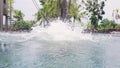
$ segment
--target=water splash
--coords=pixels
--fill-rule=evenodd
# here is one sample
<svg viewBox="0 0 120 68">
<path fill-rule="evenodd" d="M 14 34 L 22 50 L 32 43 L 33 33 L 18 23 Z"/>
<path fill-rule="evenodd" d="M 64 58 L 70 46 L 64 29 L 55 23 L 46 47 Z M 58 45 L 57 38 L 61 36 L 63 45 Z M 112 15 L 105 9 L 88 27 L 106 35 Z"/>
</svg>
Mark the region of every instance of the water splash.
<svg viewBox="0 0 120 68">
<path fill-rule="evenodd" d="M 84 34 L 82 33 L 83 29 L 84 28 L 80 27 L 80 24 L 78 27 L 78 23 L 72 23 L 68 22 L 64 23 L 64 22 L 60 20 L 56 20 L 52 22 L 50 22 L 50 26 L 47 28 L 41 28 L 38 26 L 33 28 L 33 31 L 31 33 L 36 35 L 34 36 L 37 36 L 42 38 L 43 37 L 45 39 L 44 35 L 46 34 L 50 36 L 50 38 L 46 38 L 46 40 L 60 41 L 61 40 L 76 40 L 85 39 L 83 40 L 88 39 L 90 39 L 91 34 Z M 43 34 L 42 37 L 41 36 L 41 34 Z"/>
<path fill-rule="evenodd" d="M 55 20 L 51 22 L 50 21 L 50 26 L 46 28 L 40 27 L 39 25 L 32 28 L 34 29 L 29 33 L 0 33 L 0 38 L 1 36 L 0 40 L 3 42 L 8 42 L 12 43 L 17 42 L 21 42 L 26 41 L 31 39 L 36 38 L 40 40 L 55 41 L 63 41 L 67 40 L 69 41 L 84 40 L 90 40 L 92 39 L 92 35 L 90 34 L 86 34 L 82 33 L 83 28 L 78 25 L 78 23 L 74 23 L 68 22 L 64 23 L 63 21 L 59 20 Z"/>
</svg>

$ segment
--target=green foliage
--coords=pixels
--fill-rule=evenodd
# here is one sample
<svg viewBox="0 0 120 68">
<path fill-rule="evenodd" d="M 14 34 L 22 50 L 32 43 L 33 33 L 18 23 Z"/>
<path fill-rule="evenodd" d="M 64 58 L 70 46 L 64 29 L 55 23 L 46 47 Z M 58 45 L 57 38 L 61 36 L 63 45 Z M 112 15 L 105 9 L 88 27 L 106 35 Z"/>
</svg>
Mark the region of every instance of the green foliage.
<svg viewBox="0 0 120 68">
<path fill-rule="evenodd" d="M 27 23 L 31 28 L 35 23 L 35 21 L 31 20 L 28 20 L 24 22 Z"/>
<path fill-rule="evenodd" d="M 9 3 L 13 4 L 14 2 L 14 0 L 8 0 L 8 6 L 11 4 Z"/>
<path fill-rule="evenodd" d="M 8 0 L 8 10 L 10 10 L 10 3 L 12 8 L 12 4 L 13 5 L 15 0 Z"/>
<path fill-rule="evenodd" d="M 17 22 L 18 21 L 23 20 L 24 14 L 19 10 L 14 10 L 14 16 L 13 14 L 14 20 L 15 18 Z"/>
<path fill-rule="evenodd" d="M 24 30 L 29 30 L 31 28 L 28 22 L 27 24 L 26 22 L 21 20 L 21 21 L 16 22 L 18 23 L 13 24 L 13 27 L 12 25 L 11 30 L 15 31 Z"/>
<path fill-rule="evenodd" d="M 9 16 L 11 12 L 12 14 L 13 5 L 15 0 L 8 0 L 8 14 Z M 10 4 L 11 4 L 11 5 L 10 6 Z M 11 11 L 10 12 L 10 10 L 11 10 Z"/>
<path fill-rule="evenodd" d="M 95 27 L 90 23 L 87 24 L 87 29 L 93 29 Z"/>
<path fill-rule="evenodd" d="M 41 5 L 44 5 L 46 1 L 47 0 L 39 0 L 41 3 Z"/>
<path fill-rule="evenodd" d="M 116 24 L 115 21 L 107 19 L 104 19 L 100 25 L 98 25 L 97 29 L 101 31 L 101 30 L 104 31 L 112 29 L 116 29 L 114 30 L 119 29 L 120 29 L 120 24 Z M 87 29 L 94 29 L 94 24 L 93 26 L 90 22 L 89 24 L 88 22 Z"/>
<path fill-rule="evenodd" d="M 81 12 L 80 14 L 79 10 L 81 7 L 81 5 L 77 5 L 79 4 L 75 3 L 75 0 L 74 2 L 70 0 L 66 1 L 66 4 L 65 2 L 64 4 L 65 1 L 63 0 L 38 0 L 40 1 L 42 6 L 44 7 L 40 9 L 39 10 L 36 14 L 37 21 L 38 21 L 43 18 L 51 19 L 52 18 L 53 19 L 57 17 L 63 18 L 65 15 L 65 18 L 69 19 L 73 17 L 77 20 L 79 21 L 82 19 L 80 19 L 85 13 L 86 12 Z M 65 5 L 67 6 L 64 6 Z"/>
<path fill-rule="evenodd" d="M 103 17 L 101 16 L 105 14 L 105 11 L 103 10 L 105 5 L 105 1 L 103 0 L 82 0 L 82 1 L 85 5 L 86 9 L 88 13 L 89 16 L 90 14 L 90 18 L 89 18 L 91 22 L 91 25 L 93 25 L 95 30 L 96 28 L 97 30 L 98 24 L 98 23 L 101 19 L 102 20 Z"/>
<path fill-rule="evenodd" d="M 106 19 L 104 19 L 102 25 L 101 23 L 98 27 L 99 30 L 102 30 L 105 29 L 103 30 L 108 29 L 115 29 L 117 27 L 117 23 L 116 25 L 115 21 Z"/>
<path fill-rule="evenodd" d="M 22 21 L 19 21 L 12 25 L 11 30 L 15 31 L 24 30 L 30 30 L 31 28 L 35 23 L 35 21 L 30 20 L 32 21 L 26 21 L 20 20 Z"/>
<path fill-rule="evenodd" d="M 35 23 L 35 21 L 24 21 L 24 18 L 23 20 L 24 14 L 19 10 L 14 10 L 14 15 L 13 16 L 15 20 L 13 26 L 12 24 L 11 30 L 15 31 L 24 30 L 30 30 L 31 28 Z"/>
<path fill-rule="evenodd" d="M 115 29 L 120 29 L 120 24 L 117 24 L 115 27 Z"/>
<path fill-rule="evenodd" d="M 70 10 L 70 13 L 68 15 L 68 19 L 72 17 L 74 17 L 76 20 L 81 21 L 81 17 L 83 17 L 87 14 L 86 13 L 85 11 L 80 12 L 79 10 L 81 7 L 81 5 L 79 5 L 71 4 L 71 6 L 69 10 Z"/>
</svg>

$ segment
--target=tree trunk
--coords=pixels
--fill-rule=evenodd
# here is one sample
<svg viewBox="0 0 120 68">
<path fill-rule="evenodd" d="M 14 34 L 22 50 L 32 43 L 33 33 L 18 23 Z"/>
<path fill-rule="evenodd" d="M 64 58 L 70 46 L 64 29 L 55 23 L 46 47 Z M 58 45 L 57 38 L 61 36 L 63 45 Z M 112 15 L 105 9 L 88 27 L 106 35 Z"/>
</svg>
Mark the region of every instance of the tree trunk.
<svg viewBox="0 0 120 68">
<path fill-rule="evenodd" d="M 69 2 L 68 13 L 70 13 L 71 4 L 71 0 L 69 0 Z"/>
<path fill-rule="evenodd" d="M 6 0 L 6 21 L 5 19 L 6 23 L 5 21 L 6 29 L 7 31 L 8 29 L 8 0 Z"/>
<path fill-rule="evenodd" d="M 58 18 L 60 15 L 61 7 L 60 9 L 61 5 L 60 2 L 61 4 L 61 0 L 57 0 L 57 14 Z"/>
<path fill-rule="evenodd" d="M 49 24 L 49 22 L 46 16 L 46 15 L 43 14 L 43 12 L 41 13 L 44 19 L 47 23 L 48 26 Z"/>
<path fill-rule="evenodd" d="M 63 5 L 62 10 L 63 8 L 62 13 L 63 11 L 62 16 L 63 20 L 66 19 L 67 11 L 67 1 L 65 0 L 63 1 Z"/>
<path fill-rule="evenodd" d="M 6 27 L 6 32 L 8 29 L 8 16 L 6 15 L 5 25 Z"/>
<path fill-rule="evenodd" d="M 10 0 L 10 8 L 9 6 L 10 10 L 10 27 L 12 23 L 12 2 Z"/>
<path fill-rule="evenodd" d="M 3 0 L 0 0 L 0 31 L 4 30 L 3 29 Z"/>
</svg>

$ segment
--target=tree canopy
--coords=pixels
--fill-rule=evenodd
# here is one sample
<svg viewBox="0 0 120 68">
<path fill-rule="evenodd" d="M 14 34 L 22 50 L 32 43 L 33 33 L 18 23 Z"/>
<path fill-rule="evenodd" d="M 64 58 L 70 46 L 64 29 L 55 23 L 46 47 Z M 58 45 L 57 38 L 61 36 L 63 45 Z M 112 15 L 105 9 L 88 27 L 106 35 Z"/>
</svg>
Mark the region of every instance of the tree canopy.
<svg viewBox="0 0 120 68">
<path fill-rule="evenodd" d="M 44 17 L 49 19 L 50 18 L 54 18 L 59 17 L 64 20 L 65 19 L 69 19 L 73 17 L 77 20 L 81 21 L 80 20 L 81 16 L 82 16 L 80 12 L 79 11 L 80 7 L 81 9 L 81 5 L 77 4 L 76 1 L 70 0 L 39 0 L 41 4 L 43 7 L 41 9 L 40 8 L 36 14 L 37 20 L 40 20 L 41 18 L 45 18 Z"/>
</svg>

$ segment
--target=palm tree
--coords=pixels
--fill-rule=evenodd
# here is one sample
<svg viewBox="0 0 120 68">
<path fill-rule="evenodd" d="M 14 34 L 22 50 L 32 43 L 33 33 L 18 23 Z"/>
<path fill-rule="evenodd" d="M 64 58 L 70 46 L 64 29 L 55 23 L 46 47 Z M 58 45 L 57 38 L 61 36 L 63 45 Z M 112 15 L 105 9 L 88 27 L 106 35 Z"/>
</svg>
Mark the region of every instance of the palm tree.
<svg viewBox="0 0 120 68">
<path fill-rule="evenodd" d="M 67 16 L 67 0 L 57 0 L 57 16 L 62 18 L 64 20 Z"/>
<path fill-rule="evenodd" d="M 68 13 L 70 13 L 71 4 L 71 0 L 69 0 L 68 9 Z"/>
<path fill-rule="evenodd" d="M 44 15 L 46 18 L 56 17 L 57 16 L 57 6 L 56 6 L 57 5 L 57 0 L 54 0 L 54 1 L 53 0 L 40 0 L 42 6 L 44 7 L 38 10 L 38 11 L 36 15 L 37 15 L 37 19 L 40 20 L 41 17 Z M 40 15 L 42 13 L 43 15 Z M 44 2 L 46 1 L 47 3 Z M 38 16 L 37 14 L 39 14 Z M 40 16 L 39 15 L 40 15 Z"/>
<path fill-rule="evenodd" d="M 54 17 L 56 15 L 56 11 L 55 10 L 56 10 L 56 5 L 55 5 L 56 3 L 55 2 L 56 2 L 56 0 L 54 1 L 53 0 L 40 0 L 42 6 L 44 7 L 38 10 L 38 12 L 35 14 L 37 18 L 37 21 L 39 21 L 39 20 L 43 19 L 44 22 L 41 22 L 41 23 L 45 24 L 45 20 L 47 23 L 46 25 L 49 25 L 49 21 L 48 20 L 49 18 Z M 45 26 L 45 25 L 44 26 Z"/>
<path fill-rule="evenodd" d="M 80 5 L 76 5 L 76 0 L 72 1 L 73 0 L 66 1 L 68 0 L 40 0 L 41 4 L 43 7 L 44 8 L 39 9 L 39 10 L 36 14 L 38 22 L 41 18 L 45 18 L 44 17 L 48 19 L 53 18 L 59 17 L 63 19 L 63 20 L 66 19 L 71 19 L 69 18 L 73 17 L 77 20 L 80 20 L 81 15 L 82 16 L 80 12 L 79 14 L 79 8 L 81 8 Z"/>
<path fill-rule="evenodd" d="M 23 21 L 24 14 L 19 10 L 14 10 L 14 15 L 13 16 L 16 20 L 17 21 Z"/>
<path fill-rule="evenodd" d="M 62 14 L 60 14 L 61 8 L 60 10 L 61 4 L 61 0 L 57 0 L 57 15 L 58 17 Z"/>
<path fill-rule="evenodd" d="M 14 0 L 8 0 L 8 13 L 10 20 L 10 25 L 12 20 L 12 16 L 13 6 Z"/>
</svg>

